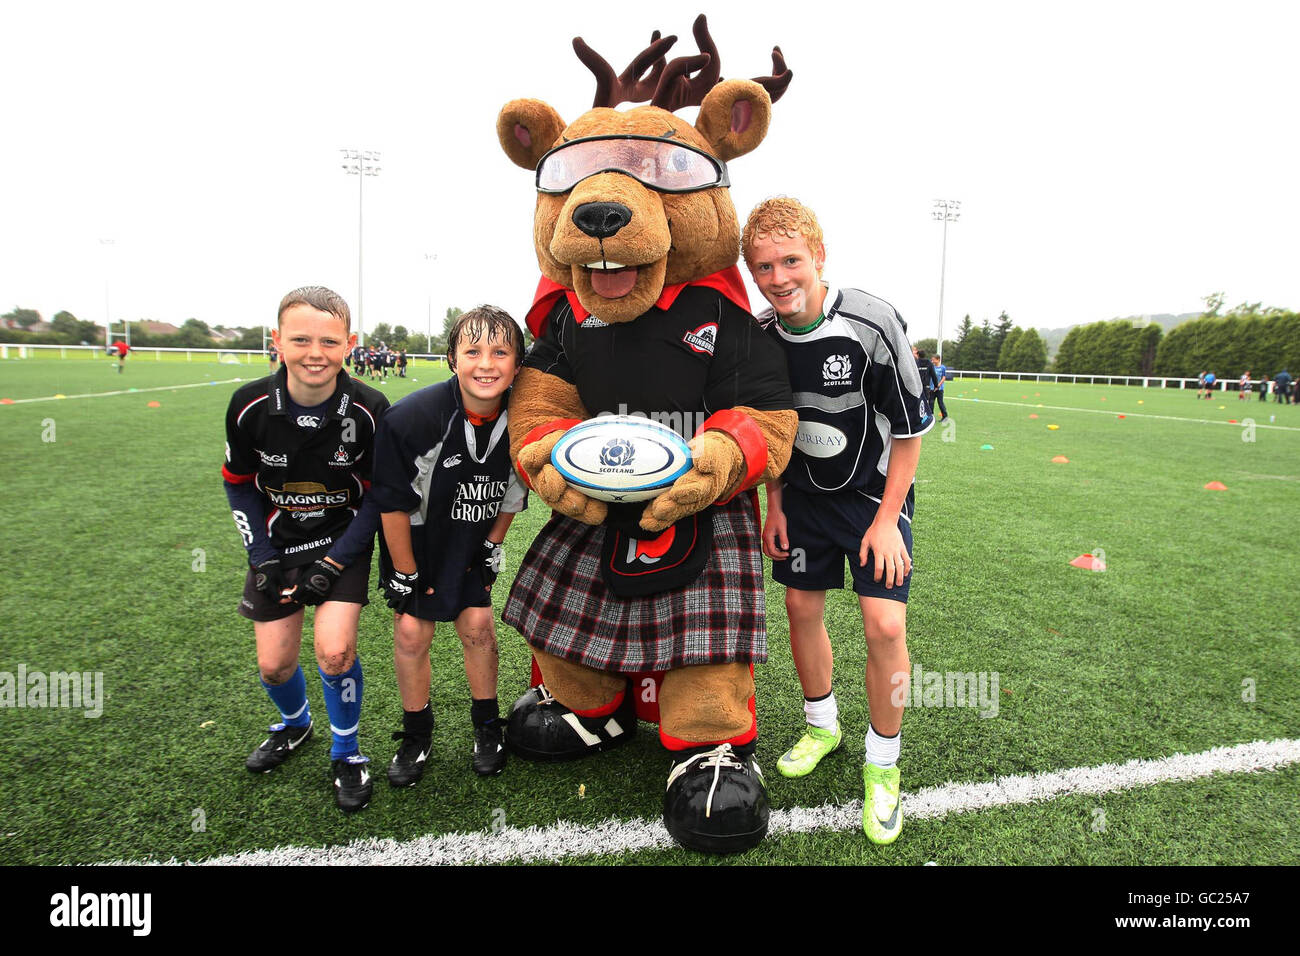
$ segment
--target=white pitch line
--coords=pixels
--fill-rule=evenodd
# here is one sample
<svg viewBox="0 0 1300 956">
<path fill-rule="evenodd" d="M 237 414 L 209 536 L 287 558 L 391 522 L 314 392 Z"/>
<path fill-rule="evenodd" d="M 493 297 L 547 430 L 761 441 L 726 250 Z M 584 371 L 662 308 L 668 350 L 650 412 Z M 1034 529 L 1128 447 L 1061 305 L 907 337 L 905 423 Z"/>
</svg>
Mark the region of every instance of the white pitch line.
<svg viewBox="0 0 1300 956">
<path fill-rule="evenodd" d="M 370 839 L 329 847 L 280 847 L 269 850 L 255 850 L 198 861 L 169 860 L 166 864 L 237 865 L 415 865 L 547 862 L 573 857 L 617 854 L 675 846 L 660 820 L 607 820 L 591 826 L 560 821 L 550 827 L 502 828 L 496 833 L 483 831 L 420 837 L 412 840 Z M 1300 762 L 1300 740 L 1280 739 L 1215 748 L 1196 754 L 1176 754 L 1162 758 L 997 778 L 987 782 L 953 782 L 904 794 L 905 813 L 911 820 L 934 819 L 996 807 L 1027 804 L 1072 795 L 1097 795 L 1220 774 L 1268 771 Z M 857 831 L 861 825 L 861 799 L 841 804 L 773 811 L 768 832 L 774 836 L 820 831 Z M 114 861 L 110 866 L 140 861 Z"/>
<path fill-rule="evenodd" d="M 950 401 L 963 401 L 983 404 L 998 405 L 1060 411 L 1076 412 L 1107 415 L 1113 417 L 1120 415 L 1127 417 L 1137 417 L 1193 423 L 1227 425 L 1237 428 L 1245 427 L 1241 421 L 1234 423 L 1225 421 L 1187 418 L 1183 417 L 1124 411 L 1116 411 L 1060 406 L 991 400 L 975 398 L 945 397 Z M 1253 420 L 1253 427 L 1258 428 L 1300 432 L 1300 427 L 1261 423 Z"/>
<path fill-rule="evenodd" d="M 230 384 L 242 382 L 244 378 L 235 378 L 228 380 L 213 381 L 144 388 L 128 389 L 99 393 L 89 393 L 73 395 L 51 396 L 11 400 L 12 405 L 40 402 L 55 401 L 100 397 L 107 397 L 130 394 L 141 394 L 153 392 L 177 390 L 178 389 Z"/>
</svg>

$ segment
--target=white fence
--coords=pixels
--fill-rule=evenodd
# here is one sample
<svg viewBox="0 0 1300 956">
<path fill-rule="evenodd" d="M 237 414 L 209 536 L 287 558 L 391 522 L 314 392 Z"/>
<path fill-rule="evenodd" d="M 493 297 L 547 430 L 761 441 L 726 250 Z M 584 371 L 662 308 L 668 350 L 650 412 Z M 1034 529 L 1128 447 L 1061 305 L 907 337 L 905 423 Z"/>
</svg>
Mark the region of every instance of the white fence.
<svg viewBox="0 0 1300 956">
<path fill-rule="evenodd" d="M 948 369 L 948 375 L 952 378 L 988 379 L 1001 381 L 1064 382 L 1062 383 L 1138 386 L 1150 388 L 1198 389 L 1198 379 L 1161 376 L 1116 376 L 1100 374 L 1093 375 L 1052 373 L 1035 373 L 980 371 L 967 371 Z M 1240 379 L 1217 379 L 1213 389 L 1225 392 L 1238 392 L 1240 388 Z M 1252 380 L 1251 389 L 1257 391 L 1260 380 Z M 1268 392 L 1272 392 L 1273 383 L 1268 381 Z"/>
<path fill-rule="evenodd" d="M 138 346 L 132 345 L 129 354 L 138 358 L 151 356 L 161 362 L 164 353 L 185 356 L 185 361 L 194 361 L 197 355 L 199 361 L 212 360 L 223 355 L 234 355 L 242 365 L 268 361 L 268 353 L 258 349 L 189 348 Z M 116 353 L 108 354 L 104 346 L 75 345 L 25 344 L 0 343 L 0 359 L 51 358 L 56 352 L 60 358 L 68 358 L 70 353 L 88 353 L 91 359 L 103 358 L 116 359 Z M 407 359 L 445 360 L 445 354 L 408 353 Z"/>
<path fill-rule="evenodd" d="M 1147 376 L 1076 375 L 1072 374 L 980 371 L 949 369 L 948 374 L 953 378 L 989 379 L 1003 381 L 1059 382 L 1135 386 L 1154 388 L 1196 389 L 1198 380 L 1194 378 Z M 132 347 L 130 353 L 138 357 L 151 355 L 160 362 L 164 353 L 184 354 L 186 361 L 193 361 L 196 355 L 201 362 L 224 354 L 236 356 L 242 365 L 268 360 L 267 353 L 261 350 L 245 350 L 212 348 Z M 56 351 L 60 358 L 67 358 L 69 352 L 89 352 L 91 358 L 111 358 L 102 346 L 27 344 L 0 344 L 0 359 L 39 357 L 52 357 Z M 1215 382 L 1215 389 L 1225 392 L 1239 391 L 1240 380 L 1220 379 Z M 407 360 L 428 360 L 445 361 L 445 354 L 408 353 Z M 1272 394 L 1274 384 L 1270 381 L 1266 389 Z M 1252 381 L 1252 388 L 1258 390 L 1258 381 Z"/>
</svg>

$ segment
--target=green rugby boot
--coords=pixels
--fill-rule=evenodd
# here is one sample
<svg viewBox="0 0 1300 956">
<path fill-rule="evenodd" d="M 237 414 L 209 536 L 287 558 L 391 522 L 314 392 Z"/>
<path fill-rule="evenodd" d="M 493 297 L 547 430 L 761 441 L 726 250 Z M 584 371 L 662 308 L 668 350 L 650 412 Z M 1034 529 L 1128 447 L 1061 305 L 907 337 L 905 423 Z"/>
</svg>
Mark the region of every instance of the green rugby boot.
<svg viewBox="0 0 1300 956">
<path fill-rule="evenodd" d="M 838 749 L 842 742 L 842 730 L 838 718 L 833 731 L 807 725 L 805 732 L 798 742 L 777 761 L 777 771 L 787 778 L 796 778 L 805 776 L 813 771 L 824 757 Z"/>
<path fill-rule="evenodd" d="M 897 765 L 887 769 L 868 762 L 864 767 L 863 774 L 865 792 L 863 814 L 863 830 L 872 842 L 882 845 L 890 844 L 898 837 L 902 823 L 900 784 L 900 772 Z"/>
</svg>

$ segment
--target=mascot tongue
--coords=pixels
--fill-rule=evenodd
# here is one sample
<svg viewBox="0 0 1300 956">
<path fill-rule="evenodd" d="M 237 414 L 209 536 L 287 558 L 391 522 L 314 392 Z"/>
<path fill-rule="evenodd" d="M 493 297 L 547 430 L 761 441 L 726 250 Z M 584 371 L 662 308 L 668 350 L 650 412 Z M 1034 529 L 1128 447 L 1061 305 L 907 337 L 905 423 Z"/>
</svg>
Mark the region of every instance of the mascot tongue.
<svg viewBox="0 0 1300 956">
<path fill-rule="evenodd" d="M 606 270 L 594 269 L 590 270 L 590 279 L 593 290 L 603 298 L 614 299 L 623 297 L 631 292 L 636 282 L 638 274 L 638 267 L 630 266 L 615 270 Z"/>
</svg>

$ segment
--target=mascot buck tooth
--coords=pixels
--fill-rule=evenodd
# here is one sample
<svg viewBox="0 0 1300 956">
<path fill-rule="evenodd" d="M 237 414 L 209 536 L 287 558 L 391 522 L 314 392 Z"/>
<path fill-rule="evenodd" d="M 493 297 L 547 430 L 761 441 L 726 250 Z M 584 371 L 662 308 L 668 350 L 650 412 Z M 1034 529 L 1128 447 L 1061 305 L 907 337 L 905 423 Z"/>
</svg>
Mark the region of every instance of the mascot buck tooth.
<svg viewBox="0 0 1300 956">
<path fill-rule="evenodd" d="M 612 748 L 632 738 L 638 716 L 659 722 L 661 741 L 673 756 L 664 799 L 664 822 L 674 839 L 692 849 L 727 853 L 755 846 L 768 830 L 769 802 L 757 762 L 753 665 L 766 659 L 765 602 L 756 485 L 785 470 L 797 425 L 783 354 L 752 318 L 738 268 L 739 230 L 725 163 L 755 149 L 765 136 L 772 106 L 792 78 L 777 47 L 773 49 L 773 77 L 719 82 L 719 56 L 701 15 L 693 27 L 700 54 L 665 60 L 676 37 L 653 38 L 620 76 L 579 38 L 574 51 L 598 79 L 594 107 L 567 126 L 553 107 L 535 99 L 514 100 L 502 109 L 496 125 L 501 146 L 514 163 L 536 174 L 535 248 L 543 277 L 527 322 L 536 340 L 516 381 L 510 404 L 511 453 L 522 476 L 553 512 L 522 562 L 502 617 L 525 636 L 534 653 L 534 686 L 513 705 L 506 740 L 514 753 L 531 760 L 564 760 Z M 677 429 L 691 444 L 693 466 L 668 489 L 644 504 L 604 503 L 567 484 L 551 463 L 551 450 L 568 428 L 601 414 L 641 414 Z M 672 111 L 699 105 L 694 126 Z M 616 103 L 651 103 L 619 112 Z"/>
</svg>

